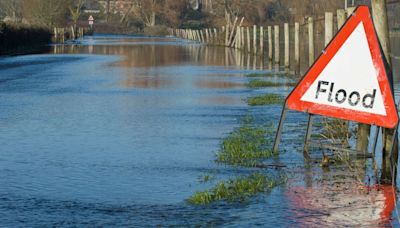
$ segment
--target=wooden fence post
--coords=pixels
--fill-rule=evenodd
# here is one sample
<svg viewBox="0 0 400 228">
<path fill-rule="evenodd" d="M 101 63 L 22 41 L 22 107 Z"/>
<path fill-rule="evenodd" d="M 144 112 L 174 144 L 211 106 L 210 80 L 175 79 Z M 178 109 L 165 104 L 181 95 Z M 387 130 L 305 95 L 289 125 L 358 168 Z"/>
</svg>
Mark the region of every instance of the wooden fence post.
<svg viewBox="0 0 400 228">
<path fill-rule="evenodd" d="M 279 29 L 279 25 L 275 25 L 274 28 L 274 35 L 275 41 L 274 39 L 275 55 L 275 64 L 279 65 L 280 61 L 280 46 Z"/>
<path fill-rule="evenodd" d="M 260 53 L 262 57 L 264 54 L 264 30 L 263 26 L 260 26 Z"/>
<path fill-rule="evenodd" d="M 346 13 L 344 9 L 338 9 L 337 12 L 337 22 L 338 30 L 344 25 L 346 18 Z"/>
<path fill-rule="evenodd" d="M 333 37 L 333 13 L 329 12 L 326 12 L 325 15 L 325 46 L 327 46 L 332 39 Z"/>
<path fill-rule="evenodd" d="M 296 22 L 295 25 L 295 74 L 300 74 L 300 43 L 299 39 L 300 31 L 300 26 L 298 22 Z"/>
<path fill-rule="evenodd" d="M 285 36 L 284 40 L 285 44 L 284 49 L 285 47 L 285 59 L 284 63 L 285 65 L 285 69 L 288 70 L 290 66 L 290 56 L 289 49 L 290 51 L 289 36 L 289 25 L 288 23 L 284 23 L 284 30 Z"/>
<path fill-rule="evenodd" d="M 58 42 L 58 32 L 56 27 L 54 27 L 54 41 L 57 42 Z"/>
<path fill-rule="evenodd" d="M 244 52 L 245 48 L 245 28 L 243 27 L 241 27 L 241 48 Z"/>
<path fill-rule="evenodd" d="M 206 40 L 204 38 L 203 30 L 200 30 L 200 34 L 202 42 L 205 43 L 206 43 Z"/>
<path fill-rule="evenodd" d="M 199 30 L 195 30 L 196 36 L 198 42 L 202 42 L 201 39 L 200 35 Z"/>
<path fill-rule="evenodd" d="M 76 36 L 74 26 L 71 26 L 71 36 L 73 37 L 71 37 L 74 41 L 76 38 Z"/>
<path fill-rule="evenodd" d="M 253 27 L 253 44 L 254 54 L 257 54 L 257 27 L 255 24 Z"/>
<path fill-rule="evenodd" d="M 314 34 L 313 19 L 314 18 L 310 17 L 308 19 L 308 28 L 309 46 L 309 66 L 311 66 L 313 64 L 314 60 Z"/>
<path fill-rule="evenodd" d="M 348 17 L 354 12 L 355 8 L 356 7 L 349 7 L 346 9 L 347 17 Z"/>
<path fill-rule="evenodd" d="M 230 28 L 229 24 L 226 25 L 225 34 L 225 46 L 229 46 L 229 42 Z"/>
<path fill-rule="evenodd" d="M 268 26 L 268 58 L 269 62 L 272 62 L 273 58 L 273 48 L 272 44 L 273 46 L 272 41 L 272 27 L 270 26 Z"/>
<path fill-rule="evenodd" d="M 65 43 L 65 28 L 61 28 L 62 34 L 62 43 Z"/>
<path fill-rule="evenodd" d="M 397 132 L 393 129 L 383 129 L 383 137 L 382 166 L 381 183 L 390 184 L 394 184 L 396 181 L 397 172 L 398 152 L 398 141 Z M 387 14 L 386 1 L 380 0 L 372 0 L 372 8 L 375 28 L 384 54 L 386 58 L 388 67 L 392 68 L 392 64 L 390 52 L 390 43 L 389 34 L 388 19 Z M 391 84 L 392 89 L 393 87 L 393 78 L 391 74 L 389 74 L 389 81 Z M 365 134 L 368 134 L 367 130 Z M 395 146 L 392 148 L 392 144 Z"/>
<path fill-rule="evenodd" d="M 240 44 L 240 27 L 238 26 L 236 26 L 236 30 L 235 43 L 235 48 L 238 49 Z"/>
<path fill-rule="evenodd" d="M 238 49 L 241 49 L 242 40 L 241 33 L 241 27 L 239 26 L 237 26 L 237 36 L 238 34 L 237 38 L 238 37 L 237 41 L 237 45 Z"/>
<path fill-rule="evenodd" d="M 232 39 L 234 38 L 235 33 L 235 29 L 237 22 L 238 18 L 236 16 L 232 27 L 231 28 L 231 29 L 228 41 L 228 46 L 231 46 Z"/>
<path fill-rule="evenodd" d="M 251 50 L 251 40 L 250 36 L 251 38 L 250 32 L 250 28 L 248 27 L 246 27 L 247 33 L 247 52 L 249 52 L 250 54 Z"/>
<path fill-rule="evenodd" d="M 215 44 L 219 45 L 217 44 L 219 44 L 218 39 L 218 33 L 216 28 L 214 28 L 214 40 Z"/>
</svg>

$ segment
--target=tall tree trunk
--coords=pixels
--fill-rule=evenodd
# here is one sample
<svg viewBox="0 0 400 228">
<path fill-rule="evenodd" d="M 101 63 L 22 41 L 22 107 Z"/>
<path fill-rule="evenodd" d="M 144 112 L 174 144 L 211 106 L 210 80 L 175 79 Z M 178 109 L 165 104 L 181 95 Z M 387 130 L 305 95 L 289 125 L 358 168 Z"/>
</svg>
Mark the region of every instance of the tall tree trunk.
<svg viewBox="0 0 400 228">
<path fill-rule="evenodd" d="M 150 25 L 151 26 L 155 26 L 156 13 L 153 11 L 151 12 Z"/>
<path fill-rule="evenodd" d="M 130 13 L 134 7 L 135 5 L 133 2 L 132 5 L 130 7 L 124 14 L 120 21 L 120 25 L 121 24 L 125 21 L 126 18 Z"/>
<path fill-rule="evenodd" d="M 106 21 L 109 22 L 110 8 L 110 0 L 107 0 L 106 13 Z"/>
</svg>

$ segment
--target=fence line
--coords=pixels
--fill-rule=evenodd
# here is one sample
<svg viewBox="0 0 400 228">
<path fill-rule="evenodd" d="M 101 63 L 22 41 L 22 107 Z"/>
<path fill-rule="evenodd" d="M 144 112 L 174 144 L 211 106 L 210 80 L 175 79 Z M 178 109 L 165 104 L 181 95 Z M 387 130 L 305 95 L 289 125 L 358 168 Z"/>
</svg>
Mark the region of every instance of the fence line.
<svg viewBox="0 0 400 228">
<path fill-rule="evenodd" d="M 281 63 L 288 73 L 291 69 L 296 74 L 301 74 L 301 65 L 309 67 L 315 61 L 316 51 L 321 51 L 330 41 L 333 37 L 335 28 L 340 29 L 347 17 L 351 15 L 356 7 L 350 7 L 346 9 L 339 9 L 335 12 L 326 12 L 324 17 L 315 18 L 311 17 L 305 18 L 304 22 L 285 23 L 282 25 L 270 25 L 265 27 L 256 25 L 250 26 L 243 26 L 244 17 L 240 18 L 236 17 L 231 25 L 227 25 L 220 28 L 188 29 L 169 29 L 170 35 L 184 39 L 191 40 L 210 45 L 217 45 L 230 47 L 249 55 L 259 56 L 263 57 L 267 53 L 268 62 L 273 63 L 279 67 Z M 322 38 L 323 47 L 320 45 L 315 38 Z M 323 32 L 318 33 L 319 29 Z M 281 49 L 283 51 L 281 56 Z M 326 34 L 321 36 L 322 33 Z"/>
<path fill-rule="evenodd" d="M 91 29 L 87 28 L 80 27 L 75 30 L 72 25 L 71 27 L 64 28 L 66 27 L 61 28 L 55 27 L 54 26 L 53 33 L 53 42 L 58 43 L 63 43 L 67 40 L 71 40 L 78 39 L 82 37 L 87 34 L 91 33 Z"/>
</svg>

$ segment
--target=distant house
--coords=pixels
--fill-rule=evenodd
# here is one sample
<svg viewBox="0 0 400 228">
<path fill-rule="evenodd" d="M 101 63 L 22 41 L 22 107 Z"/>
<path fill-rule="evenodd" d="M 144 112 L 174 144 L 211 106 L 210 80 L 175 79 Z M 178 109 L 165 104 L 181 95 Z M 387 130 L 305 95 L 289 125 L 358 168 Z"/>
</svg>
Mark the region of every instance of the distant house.
<svg viewBox="0 0 400 228">
<path fill-rule="evenodd" d="M 83 8 L 84 13 L 93 14 L 97 14 L 101 13 L 101 5 L 98 0 L 90 0 L 86 1 L 86 2 L 84 6 L 84 10 Z"/>
<path fill-rule="evenodd" d="M 85 8 L 84 13 L 93 14 L 98 14 L 102 11 L 100 10 L 90 9 L 86 9 Z"/>
<path fill-rule="evenodd" d="M 109 10 L 110 13 L 113 14 L 118 14 L 122 15 L 127 12 L 125 11 L 128 9 L 129 9 L 132 4 L 132 1 L 126 0 L 99 0 L 97 1 L 104 12 L 106 12 Z"/>
<path fill-rule="evenodd" d="M 210 11 L 212 11 L 212 0 L 188 0 L 188 2 L 190 6 L 193 10 L 201 11 L 201 10 L 209 12 Z"/>
</svg>

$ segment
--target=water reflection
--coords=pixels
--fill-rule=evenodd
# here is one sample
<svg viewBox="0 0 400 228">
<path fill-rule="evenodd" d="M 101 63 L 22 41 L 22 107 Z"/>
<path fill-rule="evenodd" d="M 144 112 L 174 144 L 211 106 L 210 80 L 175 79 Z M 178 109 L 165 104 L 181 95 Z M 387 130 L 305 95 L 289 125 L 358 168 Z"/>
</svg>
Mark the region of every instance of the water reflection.
<svg viewBox="0 0 400 228">
<path fill-rule="evenodd" d="M 287 191 L 287 195 L 291 202 L 293 212 L 295 217 L 293 219 L 304 227 L 313 226 L 320 224 L 339 226 L 358 226 L 391 227 L 395 221 L 393 221 L 392 213 L 394 212 L 396 199 L 396 190 L 391 186 L 354 186 L 354 183 L 343 180 L 343 183 L 329 181 L 326 180 L 313 187 L 293 187 Z"/>
<path fill-rule="evenodd" d="M 229 73 L 229 69 L 251 70 L 264 68 L 264 62 L 260 57 L 222 47 L 209 47 L 196 43 L 179 40 L 173 38 L 160 40 L 156 38 L 125 38 L 97 37 L 78 44 L 54 46 L 53 53 L 66 53 L 112 55 L 122 56 L 120 60 L 112 65 L 120 71 L 119 87 L 126 89 L 138 88 L 142 89 L 156 89 L 158 93 L 136 98 L 128 97 L 119 103 L 112 100 L 109 105 L 121 104 L 121 107 L 110 108 L 110 113 L 115 110 L 126 110 L 125 122 L 113 132 L 120 132 L 129 123 L 135 120 L 128 132 L 122 132 L 114 141 L 132 134 L 136 136 L 125 141 L 124 149 L 129 148 L 140 153 L 135 153 L 130 163 L 135 164 L 138 156 L 142 160 L 142 156 L 152 155 L 151 159 L 143 160 L 152 165 L 156 157 L 160 167 L 169 159 L 178 167 L 182 166 L 182 161 L 174 161 L 177 157 L 187 158 L 197 156 L 204 160 L 207 166 L 212 155 L 198 155 L 191 150 L 199 145 L 209 145 L 198 139 L 208 137 L 210 133 L 222 128 L 230 129 L 233 123 L 223 118 L 239 114 L 221 109 L 221 120 L 197 119 L 192 117 L 216 115 L 214 107 L 208 107 L 209 113 L 199 114 L 205 110 L 202 105 L 237 105 L 242 103 L 245 96 L 250 94 L 234 94 L 238 91 L 222 95 L 219 90 L 237 89 L 244 88 L 245 80 L 237 80 Z M 368 194 L 354 185 L 354 178 L 349 182 L 338 176 L 331 177 L 337 170 L 324 172 L 320 170 L 317 176 L 311 166 L 303 172 L 302 180 L 303 186 L 298 186 L 288 189 L 285 199 L 277 198 L 280 207 L 283 200 L 289 199 L 292 214 L 286 214 L 285 211 L 275 205 L 262 210 L 261 216 L 273 214 L 278 209 L 283 216 L 291 217 L 293 221 L 304 226 L 333 225 L 367 225 L 385 226 L 390 224 L 396 195 L 392 188 L 386 187 L 368 190 Z M 157 172 L 148 178 L 162 176 L 161 180 L 156 179 L 167 191 L 147 194 L 148 189 L 135 186 L 150 185 L 143 177 L 133 183 L 128 180 L 136 175 L 132 172 L 129 177 L 125 177 L 131 185 L 126 188 L 129 193 L 137 188 L 141 191 L 134 191 L 135 198 L 139 195 L 148 200 L 165 198 L 163 194 L 169 191 L 179 200 L 176 192 L 185 188 L 180 185 L 176 188 L 170 187 L 172 183 L 180 183 L 173 179 L 175 173 L 166 177 Z M 228 124 L 205 130 L 203 134 L 193 136 L 193 129 L 200 127 L 188 123 L 221 123 L 224 121 Z M 168 138 L 167 147 L 165 144 L 142 151 L 146 148 L 161 141 L 158 137 Z M 183 138 L 196 138 L 195 142 L 181 143 L 188 147 L 176 146 Z M 268 69 L 280 72 L 280 66 L 268 62 Z M 176 89 L 168 99 L 160 90 Z M 266 108 L 261 115 L 268 113 L 269 117 L 280 112 Z M 148 134 L 147 129 L 157 122 L 156 133 Z M 186 184 L 192 184 L 195 174 L 187 174 Z M 168 117 L 163 116 L 165 105 L 172 107 Z M 400 72 L 398 61 L 394 60 L 395 72 Z M 200 154 L 213 153 L 212 149 L 206 148 Z M 361 179 L 366 176 L 364 171 L 356 175 Z M 221 137 L 222 132 L 211 135 L 215 138 Z M 141 113 L 139 117 L 131 117 L 137 112 Z M 93 140 L 97 146 L 98 140 L 97 135 Z M 288 80 L 276 75 L 275 79 Z M 104 99 L 98 102 L 103 107 Z M 229 80 L 224 80 L 224 76 L 230 76 Z M 93 113 L 104 113 L 94 109 Z M 114 121 L 122 119 L 117 115 Z M 206 89 L 202 94 L 197 91 Z M 176 119 L 182 120 L 181 126 Z M 103 122 L 109 122 L 108 116 Z M 175 116 L 170 113 L 180 113 Z M 293 162 L 291 158 L 285 161 Z M 155 113 L 160 116 L 152 117 Z M 182 129 L 189 129 L 183 133 Z M 110 152 L 116 148 L 109 148 Z M 136 142 L 139 146 L 135 145 L 132 140 Z M 139 164 L 140 170 L 144 169 Z M 292 155 L 289 151 L 288 157 Z"/>
<path fill-rule="evenodd" d="M 254 70 L 263 69 L 264 65 L 260 56 L 250 55 L 243 52 L 223 47 L 212 47 L 193 42 L 188 42 L 173 38 L 150 38 L 124 37 L 121 39 L 117 37 L 100 37 L 102 36 L 83 40 L 79 44 L 61 45 L 57 45 L 53 46 L 53 54 L 79 54 L 114 55 L 121 56 L 121 60 L 114 64 L 115 67 L 125 69 L 123 74 L 126 78 L 121 82 L 121 86 L 128 88 L 170 88 L 180 86 L 182 82 L 181 78 L 177 78 L 178 74 L 183 77 L 191 73 L 189 67 L 186 71 L 174 72 L 174 75 L 168 75 L 168 72 L 161 70 L 163 67 L 176 66 L 194 66 L 210 68 L 211 67 L 229 67 L 236 66 L 242 69 Z M 196 88 L 221 89 L 244 87 L 242 83 L 227 82 L 222 80 L 216 81 L 199 80 L 193 83 Z M 216 73 L 212 76 L 225 76 L 226 72 Z"/>
<path fill-rule="evenodd" d="M 53 46 L 53 53 L 56 54 L 66 53 L 70 54 L 79 53 L 110 55 L 118 55 L 124 57 L 117 65 L 123 67 L 158 67 L 176 65 L 194 64 L 205 66 L 237 66 L 246 67 L 249 69 L 262 69 L 264 66 L 260 56 L 249 55 L 241 51 L 237 51 L 231 48 L 208 46 L 193 42 L 188 42 L 173 38 L 168 39 L 164 38 L 161 46 L 157 38 L 125 38 L 123 42 L 117 41 L 118 39 L 114 37 L 104 38 L 96 37 L 89 42 L 87 41 L 78 44 L 64 45 L 57 45 Z"/>
</svg>

